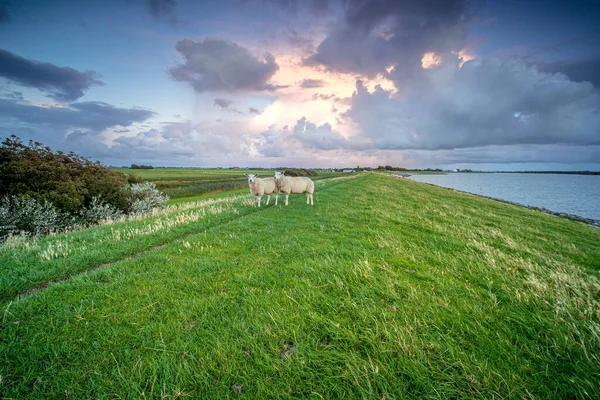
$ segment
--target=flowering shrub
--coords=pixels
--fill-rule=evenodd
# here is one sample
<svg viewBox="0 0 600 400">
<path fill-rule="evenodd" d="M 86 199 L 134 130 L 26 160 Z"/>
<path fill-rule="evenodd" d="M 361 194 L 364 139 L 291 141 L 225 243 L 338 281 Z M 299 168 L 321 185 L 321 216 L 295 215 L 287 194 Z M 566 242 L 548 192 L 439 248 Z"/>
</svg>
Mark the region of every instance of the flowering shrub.
<svg viewBox="0 0 600 400">
<path fill-rule="evenodd" d="M 78 211 L 78 223 L 82 225 L 87 225 L 101 223 L 99 222 L 110 220 L 116 220 L 120 218 L 125 214 L 122 211 L 110 204 L 103 202 L 100 196 L 95 196 L 89 206 L 85 207 Z"/>
<path fill-rule="evenodd" d="M 164 208 L 169 198 L 169 196 L 161 192 L 153 182 L 145 182 L 140 184 L 132 184 L 129 189 L 130 191 L 128 198 L 130 202 L 129 210 L 129 214 L 151 214 L 154 208 Z"/>
<path fill-rule="evenodd" d="M 58 212 L 52 204 L 46 200 L 39 202 L 32 198 L 24 196 L 22 197 L 12 195 L 4 196 L 0 199 L 0 240 L 11 234 L 16 234 L 25 233 L 31 235 L 46 235 L 53 231 L 58 231 L 64 228 L 69 221 L 65 216 Z"/>
</svg>

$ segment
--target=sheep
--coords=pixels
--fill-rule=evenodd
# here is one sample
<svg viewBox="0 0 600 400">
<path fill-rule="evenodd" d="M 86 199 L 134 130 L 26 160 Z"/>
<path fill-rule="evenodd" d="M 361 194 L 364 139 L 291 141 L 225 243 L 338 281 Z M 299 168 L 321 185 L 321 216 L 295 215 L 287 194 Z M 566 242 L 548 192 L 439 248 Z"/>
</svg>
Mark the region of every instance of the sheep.
<svg viewBox="0 0 600 400">
<path fill-rule="evenodd" d="M 313 205 L 314 182 L 310 178 L 306 177 L 286 177 L 283 172 L 279 172 L 275 171 L 274 181 L 276 181 L 279 191 L 285 193 L 285 205 L 288 206 L 288 197 L 290 193 L 294 194 L 307 193 L 307 204 Z"/>
<path fill-rule="evenodd" d="M 270 200 L 270 195 L 274 193 L 275 195 L 275 204 L 277 207 L 278 201 L 278 197 L 279 189 L 274 179 L 275 178 L 267 178 L 261 179 L 256 177 L 260 174 L 245 174 L 248 179 L 250 194 L 256 197 L 258 206 L 260 208 L 261 198 L 265 193 L 268 197 L 267 198 L 266 205 L 268 205 Z"/>
</svg>

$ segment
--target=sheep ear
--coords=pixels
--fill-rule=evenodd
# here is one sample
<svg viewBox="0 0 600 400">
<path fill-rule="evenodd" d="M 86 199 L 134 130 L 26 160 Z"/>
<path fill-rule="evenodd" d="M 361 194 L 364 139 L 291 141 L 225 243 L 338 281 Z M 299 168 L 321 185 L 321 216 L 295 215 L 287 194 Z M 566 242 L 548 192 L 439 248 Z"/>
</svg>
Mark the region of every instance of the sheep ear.
<svg viewBox="0 0 600 400">
<path fill-rule="evenodd" d="M 256 175 L 255 173 L 255 177 L 259 176 L 258 172 Z"/>
<path fill-rule="evenodd" d="M 249 175 L 245 173 L 243 174 L 248 177 Z"/>
</svg>

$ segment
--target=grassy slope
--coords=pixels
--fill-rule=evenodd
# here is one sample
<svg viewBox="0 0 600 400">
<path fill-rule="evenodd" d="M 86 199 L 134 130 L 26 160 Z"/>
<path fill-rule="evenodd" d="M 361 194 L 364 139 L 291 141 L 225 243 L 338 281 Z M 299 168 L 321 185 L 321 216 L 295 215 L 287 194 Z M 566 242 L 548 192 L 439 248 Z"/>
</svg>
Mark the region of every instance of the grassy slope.
<svg viewBox="0 0 600 400">
<path fill-rule="evenodd" d="M 73 279 L 3 306 L 0 334 L 0 393 L 7 397 L 144 397 L 175 396 L 238 397 L 231 385 L 241 385 L 241 397 L 343 397 L 395 398 L 402 397 L 545 398 L 600 397 L 599 287 L 600 230 L 578 223 L 420 183 L 366 174 L 355 179 L 323 182 L 315 197 L 315 208 L 306 207 L 303 196 L 294 196 L 289 207 L 271 207 L 210 227 L 206 231 Z"/>
</svg>

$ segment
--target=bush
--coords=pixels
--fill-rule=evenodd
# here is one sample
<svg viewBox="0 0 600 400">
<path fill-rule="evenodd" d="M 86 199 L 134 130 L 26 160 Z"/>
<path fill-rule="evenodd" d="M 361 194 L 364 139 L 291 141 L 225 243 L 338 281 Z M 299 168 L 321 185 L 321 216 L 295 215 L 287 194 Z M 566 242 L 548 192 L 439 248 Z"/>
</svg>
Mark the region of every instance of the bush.
<svg viewBox="0 0 600 400">
<path fill-rule="evenodd" d="M 145 182 L 140 184 L 132 184 L 130 187 L 129 199 L 130 203 L 128 211 L 129 214 L 147 214 L 152 213 L 153 208 L 164 208 L 169 198 L 169 196 L 161 192 L 153 182 Z"/>
<path fill-rule="evenodd" d="M 155 168 L 151 165 L 143 165 L 131 164 L 130 169 L 153 169 Z"/>
<path fill-rule="evenodd" d="M 124 213 L 119 209 L 102 201 L 100 197 L 98 196 L 93 198 L 91 204 L 87 207 L 82 208 L 78 213 L 78 224 L 85 225 L 97 224 L 98 223 L 109 220 L 116 220 L 123 217 Z"/>
<path fill-rule="evenodd" d="M 0 242 L 10 235 L 41 236 L 56 231 L 94 224 L 111 219 L 119 219 L 126 213 L 139 215 L 151 213 L 154 208 L 165 206 L 169 197 L 159 191 L 153 183 L 143 182 L 141 178 L 133 174 L 126 175 L 109 169 L 98 162 L 94 162 L 73 153 L 65 154 L 61 152 L 54 153 L 51 149 L 31 140 L 28 145 L 23 144 L 19 138 L 13 135 L 2 142 L 0 149 Z"/>
<path fill-rule="evenodd" d="M 127 178 L 125 174 L 113 171 L 98 162 L 93 162 L 74 153 L 54 152 L 40 143 L 30 141 L 28 145 L 23 144 L 19 138 L 13 135 L 3 141 L 0 150 L 0 196 L 10 195 L 27 196 L 33 198 L 42 203 L 46 200 L 53 204 L 61 212 L 74 213 L 83 206 L 89 206 L 95 197 L 100 196 L 105 202 L 124 211 L 128 208 Z"/>
<path fill-rule="evenodd" d="M 284 173 L 287 176 L 309 176 L 307 177 L 314 176 L 318 176 L 318 173 L 315 171 L 310 169 L 298 168 L 291 168 L 285 170 Z"/>
<path fill-rule="evenodd" d="M 0 239 L 3 239 L 10 234 L 15 235 L 24 233 L 29 236 L 34 235 L 46 235 L 54 231 L 59 231 L 65 228 L 69 223 L 69 219 L 56 210 L 54 206 L 48 201 L 39 202 L 30 197 L 22 197 L 11 195 L 0 198 Z"/>
</svg>

